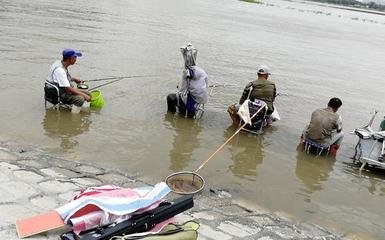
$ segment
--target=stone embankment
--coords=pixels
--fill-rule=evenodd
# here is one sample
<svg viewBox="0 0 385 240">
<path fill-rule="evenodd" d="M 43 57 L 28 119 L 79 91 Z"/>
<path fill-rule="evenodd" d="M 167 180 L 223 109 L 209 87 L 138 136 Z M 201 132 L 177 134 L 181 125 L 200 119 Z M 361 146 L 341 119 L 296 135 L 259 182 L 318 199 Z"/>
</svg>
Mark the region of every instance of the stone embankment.
<svg viewBox="0 0 385 240">
<path fill-rule="evenodd" d="M 30 216 L 50 210 L 67 203 L 78 190 L 91 186 L 99 186 L 103 184 L 112 184 L 130 188 L 153 185 L 133 176 L 129 176 L 118 171 L 58 158 L 37 149 L 23 147 L 8 143 L 0 143 L 0 238 L 5 239 L 18 239 L 15 227 L 15 223 L 17 219 Z M 245 239 L 262 240 L 285 239 L 311 239 L 328 240 L 341 239 L 341 237 L 323 228 L 313 224 L 293 222 L 263 210 L 254 211 L 244 208 L 233 202 L 230 194 L 220 190 L 205 189 L 203 192 L 194 196 L 194 207 L 177 216 L 180 221 L 195 219 L 200 223 L 199 234 L 199 240 L 212 239 L 230 240 Z M 29 239 L 58 239 L 59 232 L 49 232 L 26 238 Z M 170 194 L 170 199 L 176 198 L 175 194 Z"/>
</svg>

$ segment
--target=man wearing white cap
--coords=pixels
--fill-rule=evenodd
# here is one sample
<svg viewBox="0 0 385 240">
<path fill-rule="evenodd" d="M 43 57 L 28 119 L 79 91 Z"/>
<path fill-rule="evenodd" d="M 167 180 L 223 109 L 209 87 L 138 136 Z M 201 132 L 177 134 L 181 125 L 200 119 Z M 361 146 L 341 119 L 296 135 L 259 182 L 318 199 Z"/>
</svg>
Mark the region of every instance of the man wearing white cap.
<svg viewBox="0 0 385 240">
<path fill-rule="evenodd" d="M 237 113 L 239 105 L 241 105 L 248 99 L 251 101 L 260 100 L 264 101 L 267 105 L 268 108 L 267 113 L 268 118 L 267 124 L 270 125 L 272 120 L 270 115 L 274 112 L 274 108 L 273 103 L 275 99 L 276 95 L 276 87 L 274 82 L 268 80 L 270 74 L 270 70 L 268 66 L 264 65 L 259 65 L 257 71 L 258 78 L 255 80 L 247 84 L 245 88 L 239 101 L 239 104 L 230 106 L 228 111 L 235 124 L 239 118 L 236 113 Z"/>
<path fill-rule="evenodd" d="M 62 103 L 69 104 L 73 104 L 76 106 L 81 107 L 85 101 L 91 101 L 89 93 L 85 91 L 81 91 L 73 86 L 71 82 L 79 83 L 83 82 L 79 78 L 71 77 L 68 71 L 68 67 L 75 64 L 78 57 L 82 56 L 81 52 L 78 52 L 72 49 L 64 49 L 62 53 L 62 60 L 58 60 L 53 63 L 50 69 L 47 79 L 50 83 L 57 85 L 59 88 L 60 99 Z"/>
<path fill-rule="evenodd" d="M 267 103 L 268 109 L 267 114 L 270 115 L 274 110 L 273 102 L 274 102 L 276 95 L 276 90 L 275 83 L 267 79 L 270 74 L 270 69 L 265 65 L 259 65 L 257 72 L 258 78 L 246 85 L 239 102 L 241 105 L 246 99 L 250 99 L 252 102 L 256 99 L 262 100 Z"/>
</svg>

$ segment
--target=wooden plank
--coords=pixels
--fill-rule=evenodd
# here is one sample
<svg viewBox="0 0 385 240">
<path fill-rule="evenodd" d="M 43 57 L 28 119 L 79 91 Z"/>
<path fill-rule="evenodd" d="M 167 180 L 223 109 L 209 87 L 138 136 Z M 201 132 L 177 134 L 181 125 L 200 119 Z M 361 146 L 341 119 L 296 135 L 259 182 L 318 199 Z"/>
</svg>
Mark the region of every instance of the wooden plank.
<svg viewBox="0 0 385 240">
<path fill-rule="evenodd" d="M 22 238 L 30 236 L 52 230 L 64 227 L 66 226 L 63 221 L 59 214 L 55 211 L 53 210 L 48 212 L 40 214 L 22 219 L 17 220 L 16 223 L 16 227 L 19 238 Z"/>
</svg>

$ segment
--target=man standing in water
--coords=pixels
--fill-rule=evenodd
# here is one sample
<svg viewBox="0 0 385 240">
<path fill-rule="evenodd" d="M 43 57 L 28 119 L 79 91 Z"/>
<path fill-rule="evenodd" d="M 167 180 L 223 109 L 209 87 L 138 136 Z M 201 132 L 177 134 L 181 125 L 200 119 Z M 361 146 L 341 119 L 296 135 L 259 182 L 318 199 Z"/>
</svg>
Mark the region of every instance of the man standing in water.
<svg viewBox="0 0 385 240">
<path fill-rule="evenodd" d="M 273 103 L 276 97 L 276 88 L 275 83 L 269 80 L 268 79 L 271 73 L 269 67 L 265 65 L 259 65 L 257 72 L 258 78 L 255 80 L 247 84 L 243 91 L 242 95 L 239 101 L 239 104 L 232 105 L 227 109 L 235 125 L 239 125 L 239 117 L 237 114 L 240 105 L 241 105 L 248 99 L 253 102 L 256 100 L 260 100 L 264 101 L 267 105 L 268 109 L 266 115 L 267 113 L 267 125 L 271 125 L 273 119 L 272 119 L 271 115 L 274 111 Z"/>
<path fill-rule="evenodd" d="M 204 70 L 196 65 L 197 48 L 196 50 L 190 42 L 187 45 L 181 48 L 181 52 L 183 56 L 185 68 L 182 75 L 182 80 L 178 87 L 178 92 L 175 94 L 169 94 L 167 97 L 167 101 L 168 111 L 172 112 L 176 112 L 176 107 L 178 107 L 179 113 L 185 116 L 187 113 L 187 117 L 194 117 L 196 113 L 199 104 L 206 104 L 208 100 L 208 95 L 207 91 L 208 83 L 208 76 Z"/>
<path fill-rule="evenodd" d="M 76 63 L 77 57 L 81 57 L 82 54 L 72 49 L 65 49 L 62 53 L 62 60 L 58 60 L 53 63 L 50 69 L 47 79 L 50 82 L 57 85 L 59 88 L 60 101 L 65 104 L 73 104 L 78 107 L 81 107 L 85 101 L 90 101 L 91 99 L 89 93 L 85 91 L 81 91 L 74 86 L 73 82 L 78 83 L 82 82 L 79 78 L 71 77 L 68 71 L 68 67 Z"/>
<path fill-rule="evenodd" d="M 308 139 L 324 147 L 330 147 L 330 155 L 335 156 L 339 148 L 343 138 L 342 125 L 342 120 L 340 116 L 336 113 L 341 106 L 343 102 L 338 98 L 331 98 L 326 108 L 316 110 L 312 113 L 310 122 L 303 134 L 302 137 L 305 141 Z"/>
</svg>

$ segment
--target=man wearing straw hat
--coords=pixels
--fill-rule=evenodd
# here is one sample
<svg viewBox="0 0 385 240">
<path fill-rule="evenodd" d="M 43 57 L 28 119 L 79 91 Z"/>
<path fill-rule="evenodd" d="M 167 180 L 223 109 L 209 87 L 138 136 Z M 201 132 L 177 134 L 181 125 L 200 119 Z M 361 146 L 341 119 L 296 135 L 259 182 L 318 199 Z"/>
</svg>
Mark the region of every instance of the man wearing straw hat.
<svg viewBox="0 0 385 240">
<path fill-rule="evenodd" d="M 59 87 L 60 101 L 65 104 L 73 104 L 78 107 L 81 107 L 85 101 L 89 102 L 91 100 L 90 95 L 87 91 L 81 91 L 74 86 L 73 82 L 78 83 L 83 83 L 79 78 L 71 77 L 68 71 L 68 67 L 76 63 L 77 57 L 81 57 L 83 53 L 70 49 L 64 49 L 62 53 L 62 60 L 58 60 L 53 63 L 48 74 L 47 81 L 56 85 Z"/>
<path fill-rule="evenodd" d="M 196 61 L 197 51 L 191 43 L 188 43 L 187 45 L 181 48 L 181 52 L 184 59 L 185 68 L 183 71 L 182 80 L 178 87 L 178 92 L 175 94 L 168 94 L 167 99 L 168 111 L 172 112 L 176 112 L 176 108 L 178 107 L 179 113 L 185 116 L 190 117 L 194 117 L 199 104 L 206 104 L 208 100 L 208 95 L 207 91 L 208 83 L 208 76 L 204 70 L 196 65 Z"/>
</svg>

